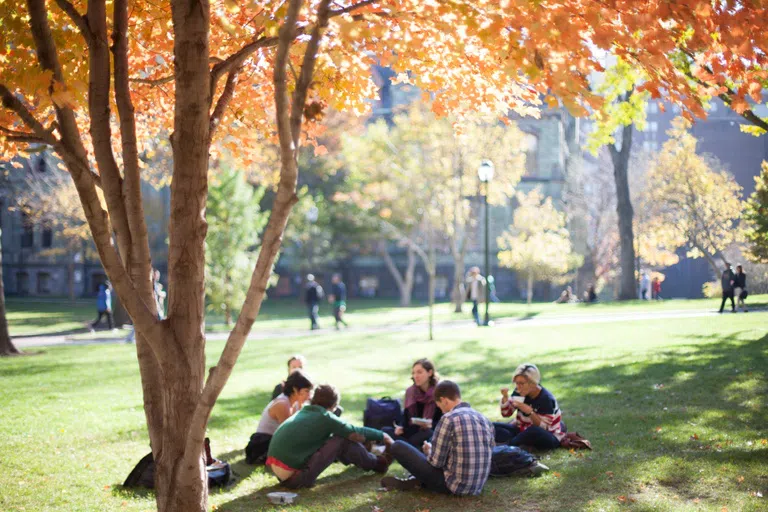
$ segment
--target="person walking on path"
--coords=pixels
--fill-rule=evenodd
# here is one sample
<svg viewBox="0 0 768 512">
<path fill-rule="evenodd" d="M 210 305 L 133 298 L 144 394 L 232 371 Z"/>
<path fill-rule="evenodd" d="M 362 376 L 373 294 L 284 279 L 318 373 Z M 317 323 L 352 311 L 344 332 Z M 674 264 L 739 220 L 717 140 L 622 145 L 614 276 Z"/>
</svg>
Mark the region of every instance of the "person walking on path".
<svg viewBox="0 0 768 512">
<path fill-rule="evenodd" d="M 479 313 L 479 304 L 485 302 L 485 294 L 486 280 L 480 273 L 479 267 L 475 266 L 470 269 L 466 284 L 467 296 L 467 300 L 471 301 L 473 305 L 472 312 L 475 321 L 478 326 L 482 325 Z"/>
<path fill-rule="evenodd" d="M 348 325 L 343 318 L 346 308 L 347 291 L 346 286 L 342 280 L 340 274 L 334 274 L 332 277 L 332 284 L 331 293 L 328 298 L 330 304 L 332 304 L 335 321 L 335 328 L 339 331 L 341 323 L 344 327 L 348 327 Z"/>
<path fill-rule="evenodd" d="M 729 264 L 726 264 L 723 272 L 721 276 L 722 300 L 721 305 L 719 309 L 719 313 L 723 313 L 726 300 L 730 298 L 732 308 L 732 312 L 736 313 L 734 298 L 734 291 L 735 275 Z"/>
<path fill-rule="evenodd" d="M 100 324 L 102 317 L 106 316 L 109 329 L 114 330 L 112 310 L 111 291 L 111 285 L 108 280 L 106 283 L 99 286 L 99 291 L 97 297 L 97 309 L 98 315 L 95 321 L 89 325 L 91 332 L 94 332 L 96 327 Z"/>
<path fill-rule="evenodd" d="M 661 279 L 657 276 L 655 276 L 652 281 L 651 285 L 652 297 L 655 300 L 661 300 Z"/>
<path fill-rule="evenodd" d="M 494 442 L 494 430 L 490 421 L 484 416 L 470 407 L 468 403 L 462 401 L 459 386 L 452 381 L 443 380 L 436 385 L 434 393 L 435 402 L 443 414 L 435 429 L 431 442 L 424 441 L 421 452 L 405 441 L 395 441 L 390 450 L 392 455 L 412 476 L 405 479 L 389 476 L 382 478 L 381 485 L 389 489 L 409 490 L 422 486 L 430 491 L 461 496 L 480 494 L 489 476 Z"/>
<path fill-rule="evenodd" d="M 745 304 L 745 300 L 748 294 L 746 284 L 747 275 L 744 273 L 742 265 L 738 264 L 736 268 L 736 272 L 734 278 L 734 293 L 737 303 L 737 308 L 741 308 L 745 312 L 749 312 Z"/>
<path fill-rule="evenodd" d="M 318 321 L 319 306 L 324 294 L 322 287 L 316 282 L 313 274 L 308 274 L 306 278 L 307 280 L 305 295 L 305 300 L 308 310 L 309 317 L 311 321 L 311 330 L 315 330 L 320 328 Z"/>
<path fill-rule="evenodd" d="M 644 271 L 641 278 L 641 293 L 640 298 L 643 300 L 650 300 L 651 286 L 651 281 L 648 272 Z"/>
<path fill-rule="evenodd" d="M 165 317 L 165 302 L 166 294 L 160 281 L 161 275 L 160 271 L 156 269 L 152 269 L 153 289 L 153 295 L 157 310 L 157 315 L 159 320 L 163 320 Z M 134 343 L 136 334 L 134 326 L 126 337 L 125 342 L 128 343 Z"/>
</svg>

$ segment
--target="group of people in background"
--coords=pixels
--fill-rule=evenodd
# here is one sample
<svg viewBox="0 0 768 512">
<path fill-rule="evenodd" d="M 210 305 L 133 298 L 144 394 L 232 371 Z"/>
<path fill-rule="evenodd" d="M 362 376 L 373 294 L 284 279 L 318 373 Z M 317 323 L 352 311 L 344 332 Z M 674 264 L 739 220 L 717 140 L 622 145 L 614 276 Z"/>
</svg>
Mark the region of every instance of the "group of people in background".
<svg viewBox="0 0 768 512">
<path fill-rule="evenodd" d="M 748 312 L 745 302 L 748 295 L 747 286 L 746 275 L 741 264 L 736 266 L 736 271 L 734 272 L 730 265 L 726 264 L 723 272 L 721 276 L 722 300 L 718 313 L 723 313 L 726 301 L 730 298 L 732 312 L 737 312 L 737 304 L 744 312 Z"/>
<path fill-rule="evenodd" d="M 319 312 L 320 304 L 324 297 L 325 293 L 322 287 L 315 279 L 313 274 L 306 275 L 306 285 L 304 295 L 304 300 L 307 307 L 311 324 L 310 329 L 315 330 L 320 328 L 319 319 Z M 338 331 L 341 326 L 349 327 L 343 317 L 346 310 L 347 293 L 346 286 L 342 280 L 340 274 L 333 274 L 332 279 L 331 293 L 328 296 L 328 301 L 332 306 L 335 323 L 335 327 Z"/>
<path fill-rule="evenodd" d="M 301 356 L 292 356 L 288 362 L 289 377 L 276 387 L 274 397 L 263 410 L 258 426 L 245 451 L 247 463 L 264 463 L 283 486 L 294 489 L 312 486 L 323 471 L 335 461 L 384 474 L 395 460 L 410 473 L 405 479 L 386 475 L 380 483 L 388 489 L 408 490 L 420 487 L 437 492 L 458 495 L 478 495 L 489 477 L 493 448 L 498 445 L 522 446 L 531 449 L 550 449 L 558 447 L 566 431 L 557 400 L 541 383 L 541 373 L 535 364 L 521 364 L 512 375 L 513 390 L 502 386 L 499 404 L 501 416 L 512 419 L 508 422 L 492 422 L 462 399 L 460 387 L 455 382 L 441 379 L 433 363 L 425 358 L 417 360 L 411 367 L 411 385 L 406 389 L 402 423 L 379 429 L 354 426 L 341 418 L 340 395 L 336 388 L 327 384 L 315 385 L 304 371 L 306 360 Z"/>
<path fill-rule="evenodd" d="M 640 289 L 640 298 L 643 300 L 662 300 L 661 293 L 661 278 L 657 275 L 651 278 L 648 272 L 644 271 L 641 276 Z"/>
</svg>

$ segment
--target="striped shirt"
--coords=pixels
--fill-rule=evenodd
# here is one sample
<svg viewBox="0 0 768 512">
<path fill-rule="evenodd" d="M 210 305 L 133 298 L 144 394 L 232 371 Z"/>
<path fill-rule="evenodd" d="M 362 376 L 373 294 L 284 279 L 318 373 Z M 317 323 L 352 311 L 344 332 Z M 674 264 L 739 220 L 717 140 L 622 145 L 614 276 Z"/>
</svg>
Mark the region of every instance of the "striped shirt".
<svg viewBox="0 0 768 512">
<path fill-rule="evenodd" d="M 556 399 L 547 389 L 542 387 L 538 396 L 534 400 L 528 396 L 525 397 L 524 403 L 531 406 L 536 414 L 540 417 L 541 421 L 540 427 L 551 433 L 559 440 L 563 439 L 564 434 L 561 423 L 561 413 Z M 512 399 L 506 402 L 502 399 L 501 406 L 501 414 L 505 417 L 511 417 L 517 410 L 516 420 L 514 421 L 520 429 L 521 432 L 533 425 L 531 418 L 523 412 L 512 407 Z M 519 396 L 518 392 L 514 392 L 512 396 Z"/>
<path fill-rule="evenodd" d="M 463 401 L 449 412 L 443 415 L 435 428 L 432 440 L 432 451 L 427 461 L 434 467 L 443 469 L 446 485 L 454 495 L 479 495 L 490 473 L 491 456 L 494 445 L 494 430 L 490 421 Z"/>
</svg>

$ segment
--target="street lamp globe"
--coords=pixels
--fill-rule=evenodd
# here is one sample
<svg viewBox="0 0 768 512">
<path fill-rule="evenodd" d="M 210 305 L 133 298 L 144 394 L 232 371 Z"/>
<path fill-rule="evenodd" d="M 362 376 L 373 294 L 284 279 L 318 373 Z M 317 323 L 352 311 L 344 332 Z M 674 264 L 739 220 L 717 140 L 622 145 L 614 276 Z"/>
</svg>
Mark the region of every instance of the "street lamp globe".
<svg viewBox="0 0 768 512">
<path fill-rule="evenodd" d="M 493 178 L 494 174 L 494 165 L 489 159 L 483 160 L 478 168 L 478 176 L 481 182 L 486 183 L 490 182 Z"/>
</svg>

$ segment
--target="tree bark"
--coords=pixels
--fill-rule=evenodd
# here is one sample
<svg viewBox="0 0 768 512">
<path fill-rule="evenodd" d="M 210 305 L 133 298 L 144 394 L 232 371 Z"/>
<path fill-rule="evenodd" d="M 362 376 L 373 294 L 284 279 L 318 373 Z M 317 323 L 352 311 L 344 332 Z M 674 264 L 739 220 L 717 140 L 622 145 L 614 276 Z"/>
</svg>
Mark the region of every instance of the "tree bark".
<svg viewBox="0 0 768 512">
<path fill-rule="evenodd" d="M 2 266 L 2 233 L 0 229 L 0 356 L 7 356 L 21 353 L 14 345 L 10 337 L 9 332 L 6 314 Z"/>
<path fill-rule="evenodd" d="M 623 127 L 621 146 L 620 150 L 612 143 L 609 148 L 613 162 L 617 201 L 618 226 L 620 241 L 620 266 L 621 272 L 620 283 L 619 300 L 631 300 L 636 298 L 635 257 L 633 226 L 633 211 L 630 196 L 628 173 L 630 153 L 631 152 L 633 128 L 631 124 Z"/>
<path fill-rule="evenodd" d="M 410 306 L 412 294 L 414 279 L 416 259 L 415 251 L 409 246 L 407 246 L 407 257 L 408 257 L 406 269 L 404 275 L 399 271 L 387 249 L 385 240 L 379 243 L 379 252 L 383 259 L 387 268 L 398 286 L 400 297 L 400 306 L 405 307 Z"/>
<path fill-rule="evenodd" d="M 533 286 L 533 272 L 529 270 L 528 272 L 527 281 L 527 305 L 530 306 L 532 302 Z"/>
</svg>

